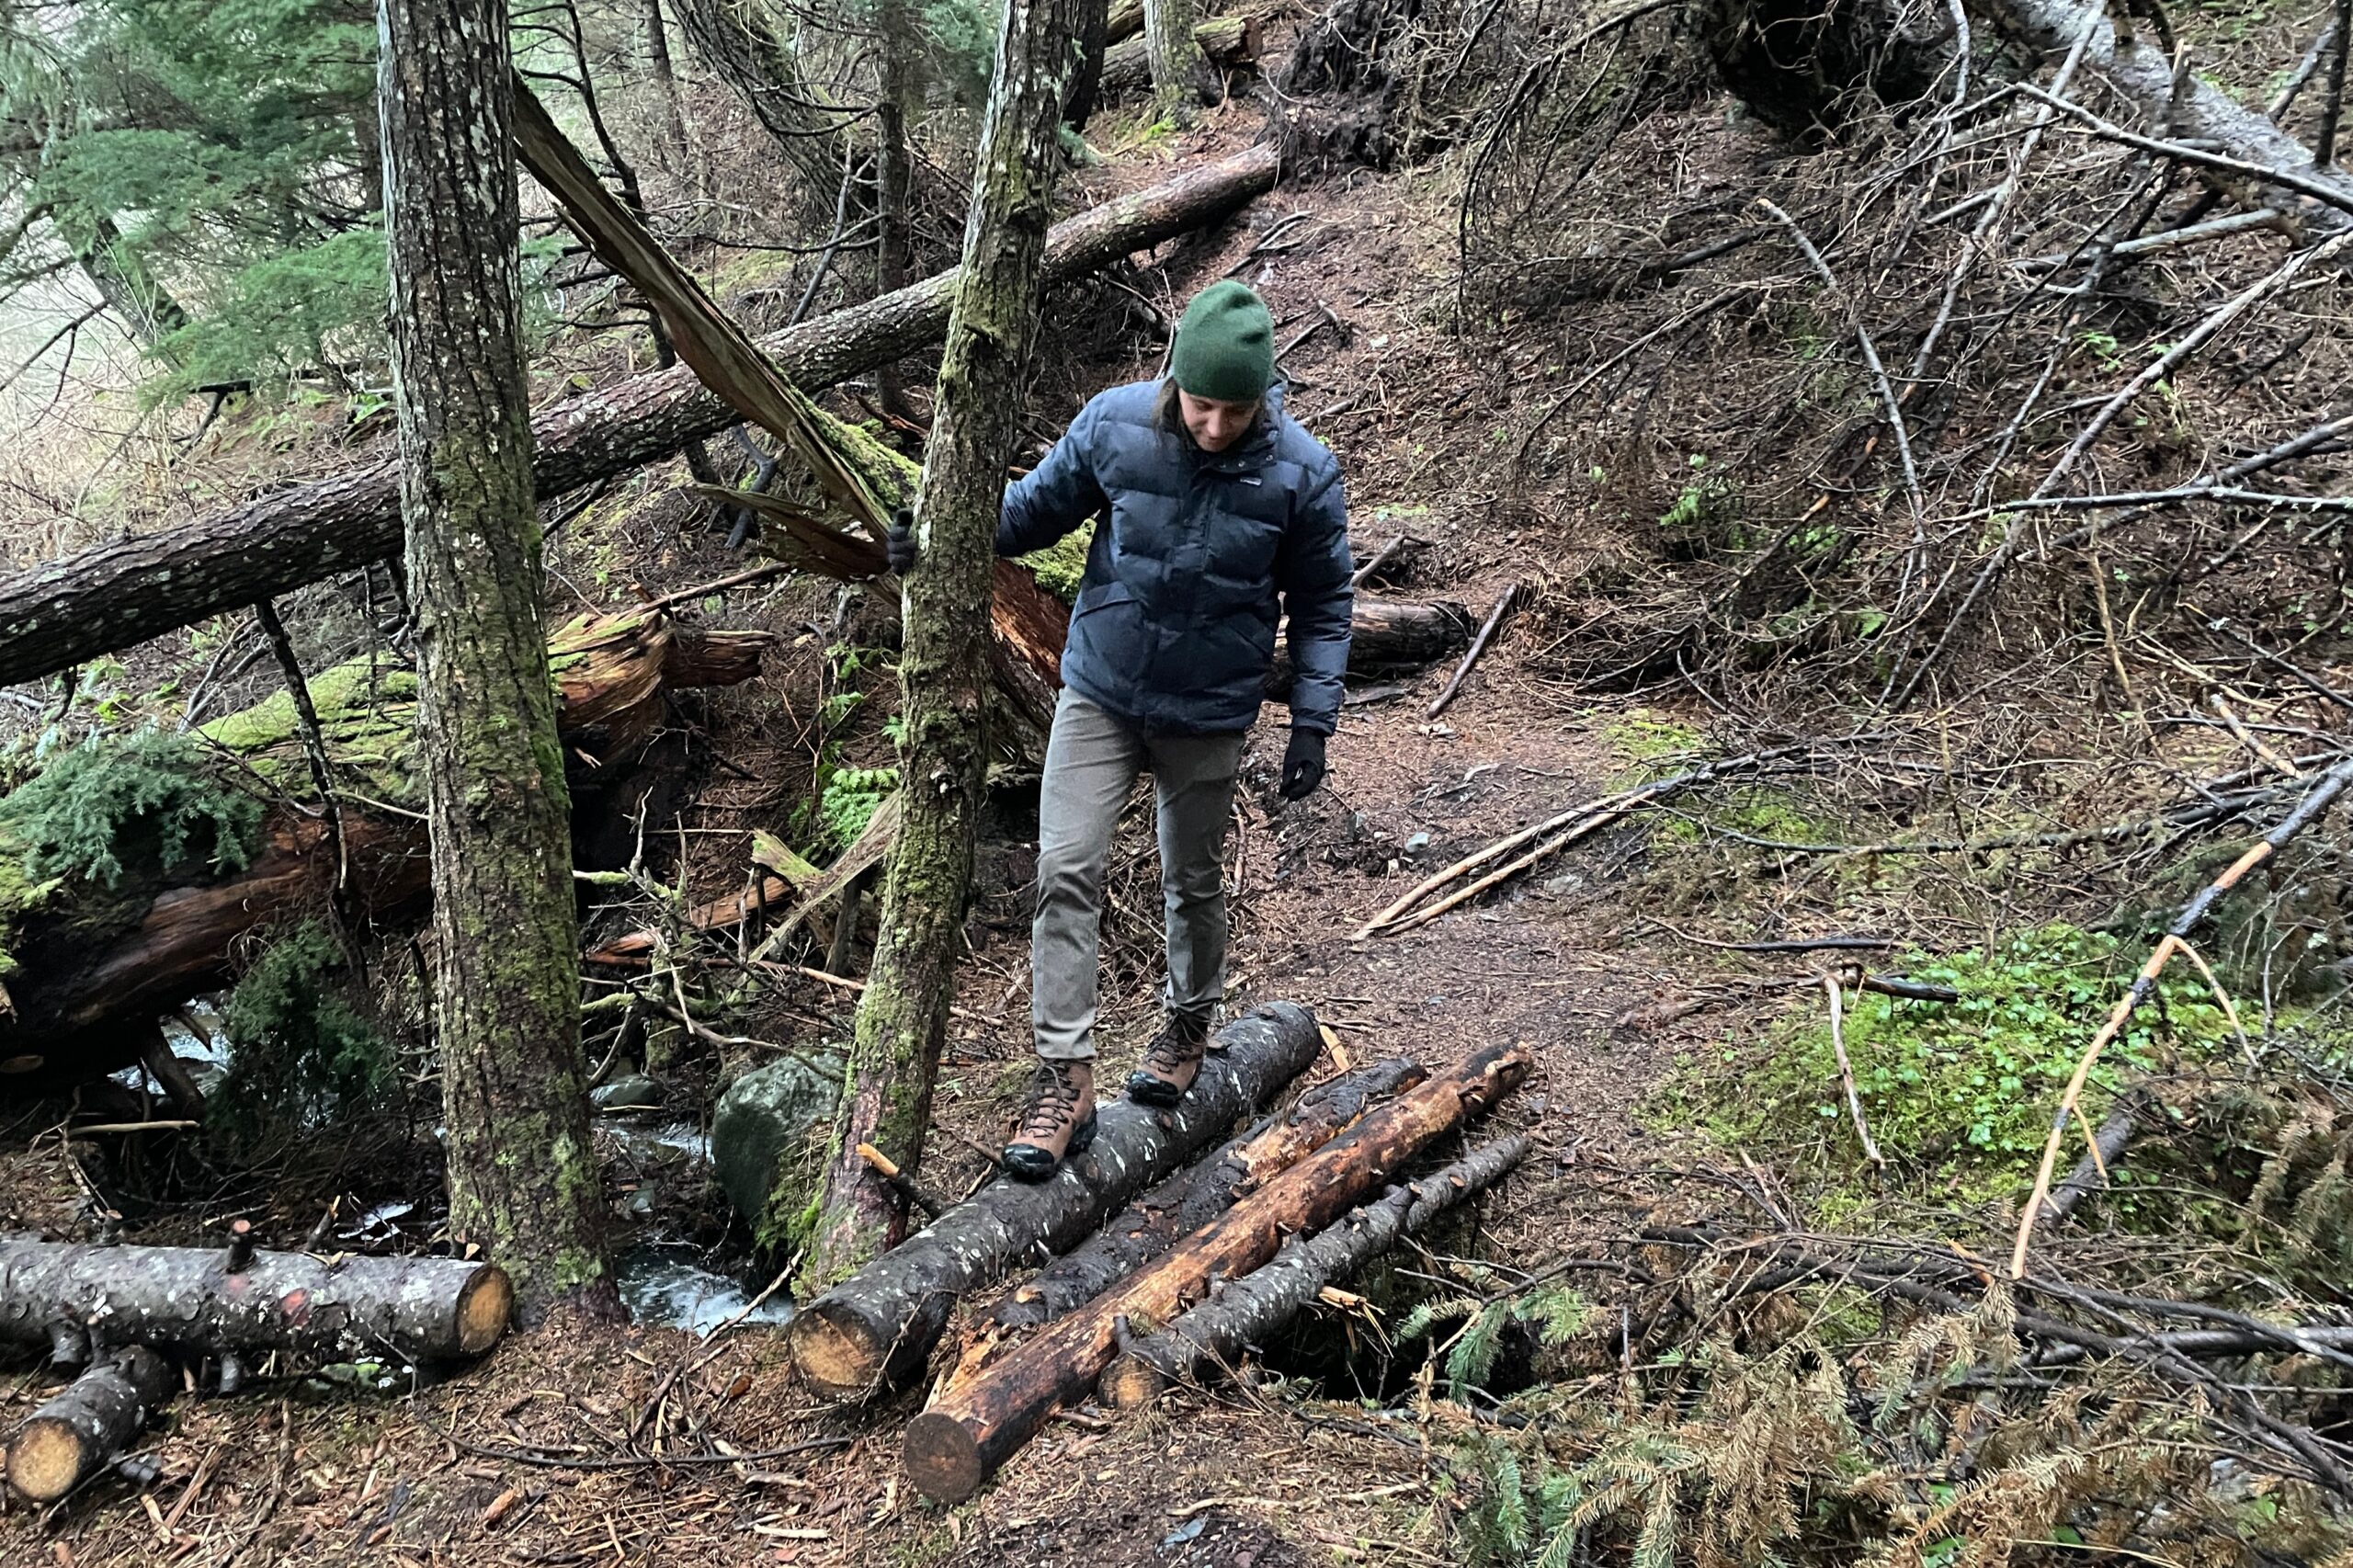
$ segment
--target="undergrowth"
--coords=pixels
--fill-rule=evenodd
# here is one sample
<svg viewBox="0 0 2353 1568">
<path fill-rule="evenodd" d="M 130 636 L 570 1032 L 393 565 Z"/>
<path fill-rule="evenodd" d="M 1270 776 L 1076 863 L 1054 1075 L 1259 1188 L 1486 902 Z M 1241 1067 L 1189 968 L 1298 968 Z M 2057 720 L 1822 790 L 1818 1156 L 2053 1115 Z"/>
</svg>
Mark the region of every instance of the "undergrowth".
<svg viewBox="0 0 2353 1568">
<path fill-rule="evenodd" d="M 218 779 L 200 744 L 185 734 L 148 727 L 122 736 L 96 735 L 57 756 L 0 803 L 0 825 L 34 882 L 61 878 L 85 880 L 115 889 L 131 870 L 152 869 L 169 874 L 199 865 L 216 872 L 242 869 L 251 859 L 262 814 L 261 801 Z"/>
<path fill-rule="evenodd" d="M 2135 958 L 2115 937 L 2058 923 L 2015 934 L 1992 949 L 1902 964 L 1908 979 L 1951 987 L 1961 998 L 1953 1004 L 1901 1000 L 1865 991 L 1847 996 L 1843 1034 L 1867 1119 L 1881 1152 L 1938 1196 L 1972 1200 L 2018 1193 L 2039 1161 L 2058 1099 L 2084 1051 L 2129 979 Z M 1655 1114 L 1661 1121 L 1703 1128 L 1720 1142 L 1779 1160 L 1786 1172 L 1812 1176 L 1829 1216 L 1847 1218 L 1874 1200 L 1858 1180 L 1863 1165 L 1845 1104 L 1824 999 L 1814 990 L 1756 1047 L 1726 1046 L 1711 1060 L 1688 1063 L 1674 1076 Z M 2084 1111 L 2096 1123 L 2124 1082 L 2156 1074 L 2196 1069 L 2214 1061 L 2236 1040 L 2228 1019 L 2200 978 L 2172 972 L 2092 1070 Z"/>
<path fill-rule="evenodd" d="M 277 937 L 237 983 L 222 1011 L 229 1047 L 227 1070 L 208 1102 L 208 1119 L 213 1130 L 240 1143 L 311 1130 L 351 1119 L 380 1102 L 395 1077 L 391 1047 L 368 1016 L 352 1001 L 342 982 L 343 956 L 329 932 L 315 921 L 300 924 Z"/>
</svg>

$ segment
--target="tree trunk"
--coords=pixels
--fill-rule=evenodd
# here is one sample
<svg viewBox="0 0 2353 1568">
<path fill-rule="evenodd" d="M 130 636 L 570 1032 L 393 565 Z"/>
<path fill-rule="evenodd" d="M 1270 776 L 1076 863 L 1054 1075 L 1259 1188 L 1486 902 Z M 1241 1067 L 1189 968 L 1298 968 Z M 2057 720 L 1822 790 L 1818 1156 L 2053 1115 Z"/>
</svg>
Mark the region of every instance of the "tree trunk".
<svg viewBox="0 0 2353 1568">
<path fill-rule="evenodd" d="M 1192 0 L 1142 0 L 1143 31 L 1158 114 L 1180 125 L 1190 123 L 1196 109 L 1201 105 L 1216 103 L 1222 92 L 1194 34 L 1198 11 Z"/>
<path fill-rule="evenodd" d="M 677 174 L 699 189 L 700 182 L 688 142 L 662 0 L 642 0 L 648 63 L 655 104 L 654 114 L 658 142 Z"/>
<path fill-rule="evenodd" d="M 13 1008 L 0 1017 L 0 1108 L 109 1073 L 137 1059 L 156 1017 L 233 977 L 241 942 L 267 926 L 328 903 L 338 868 L 323 851 L 323 822 L 311 812 L 290 700 L 277 698 L 202 726 L 202 738 L 232 762 L 223 771 L 233 785 L 259 778 L 283 803 L 265 816 L 256 857 L 243 871 L 114 890 L 69 881 L 0 927 Z M 550 637 L 560 737 L 574 772 L 575 811 L 584 816 L 641 778 L 640 758 L 664 722 L 668 691 L 741 683 L 758 672 L 765 635 L 679 631 L 656 613 L 580 616 Z M 415 767 L 414 676 L 358 658 L 318 675 L 308 683 L 344 799 L 350 901 L 356 915 L 377 923 L 410 918 L 428 893 L 425 837 L 409 812 L 424 803 L 409 786 Z M 0 838 L 0 857 L 21 855 L 21 847 Z M 595 824 L 574 821 L 585 842 Z"/>
<path fill-rule="evenodd" d="M 856 156 L 849 128 L 855 116 L 824 102 L 801 72 L 794 51 L 778 34 L 773 18 L 754 0 L 674 0 L 685 36 L 703 61 L 751 110 L 802 179 L 802 209 L 830 223 L 842 182 L 856 170 Z M 864 205 L 853 190 L 851 211 L 860 211 Z"/>
<path fill-rule="evenodd" d="M 2190 72 L 2178 103 L 2174 103 L 2175 67 L 2153 29 L 2136 29 L 2135 36 L 2120 39 L 2109 14 L 2092 20 L 2092 31 L 2080 69 L 2140 108 L 2144 131 L 2169 122 L 2176 139 L 2197 142 L 2222 153 L 2326 185 L 2353 199 L 2353 171 L 2316 167 L 2310 151 L 2260 112 L 2241 106 L 2202 75 Z M 2065 54 L 2083 27 L 2087 12 L 2069 0 L 1972 0 L 1968 7 L 2008 37 L 2048 57 Z M 2288 189 L 2229 176 L 2248 206 L 2272 206 L 2300 221 L 2311 241 L 2338 233 L 2353 222 L 2345 212 Z"/>
<path fill-rule="evenodd" d="M 1064 97 L 1063 119 L 1074 131 L 1082 131 L 1101 101 L 1099 85 L 1107 51 L 1111 0 L 1081 0 L 1076 68 Z"/>
<path fill-rule="evenodd" d="M 401 548 L 398 467 L 387 460 L 256 497 L 176 529 L 97 547 L 0 581 L 0 686 L 32 680 L 216 615 L 380 560 Z M 540 497 L 559 494 L 673 455 L 688 442 L 722 432 L 741 416 L 684 368 L 632 377 L 547 411 L 533 423 L 533 478 Z M 1046 259 L 1048 283 L 1061 283 L 1225 216 L 1274 184 L 1278 164 L 1276 150 L 1262 145 L 1103 205 L 1058 226 Z M 949 271 L 885 297 L 762 340 L 782 375 L 813 391 L 916 349 L 943 331 L 960 271 Z"/>
<path fill-rule="evenodd" d="M 101 217 L 88 244 L 76 252 L 76 258 L 88 278 L 135 343 L 153 350 L 166 337 L 188 324 L 187 312 L 153 275 L 136 254 L 128 249 L 117 225 Z"/>
<path fill-rule="evenodd" d="M 1347 1135 L 1299 1163 L 1118 1287 L 1019 1346 L 973 1381 L 949 1392 L 908 1426 L 902 1452 L 915 1488 L 937 1502 L 960 1503 L 1058 1409 L 1088 1393 L 1113 1357 L 1127 1325 L 1165 1324 L 1199 1298 L 1214 1278 L 1237 1278 L 1273 1257 L 1284 1235 L 1320 1230 L 1338 1218 L 1421 1150 L 1510 1091 L 1527 1073 L 1529 1054 L 1518 1046 L 1495 1048 L 1371 1114 Z"/>
<path fill-rule="evenodd" d="M 177 1381 L 170 1366 L 152 1350 L 135 1346 L 85 1372 L 65 1390 L 40 1405 L 18 1430 L 7 1448 L 6 1471 L 8 1483 L 35 1503 L 54 1503 L 117 1457 L 131 1443 L 176 1391 Z"/>
<path fill-rule="evenodd" d="M 1166 1180 L 1001 1301 L 992 1317 L 999 1329 L 1029 1330 L 1064 1315 L 1100 1294 L 1239 1201 L 1243 1197 L 1329 1142 L 1369 1113 L 1377 1100 L 1419 1085 L 1427 1075 L 1419 1063 L 1402 1058 L 1369 1064 L 1307 1090 L 1284 1117 L 1265 1122 L 1199 1164 Z"/>
<path fill-rule="evenodd" d="M 84 1357 L 124 1342 L 186 1346 L 210 1354 L 256 1358 L 275 1353 L 312 1362 L 387 1352 L 413 1360 L 448 1360 L 480 1355 L 504 1335 L 515 1294 L 505 1271 L 490 1263 L 452 1258 L 345 1256 L 329 1263 L 307 1253 L 252 1251 L 241 1257 L 231 1249 L 0 1241 L 0 1337 L 28 1345 L 69 1344 Z"/>
<path fill-rule="evenodd" d="M 1518 1165 L 1530 1146 L 1523 1135 L 1488 1143 L 1429 1176 L 1359 1208 L 1314 1236 L 1296 1235 L 1286 1241 L 1272 1261 L 1222 1287 L 1154 1335 L 1129 1345 L 1098 1379 L 1099 1398 L 1112 1408 L 1133 1409 L 1148 1403 L 1171 1384 L 1231 1370 L 1246 1349 L 1264 1343 L 1327 1285 L 1351 1276 L 1395 1244 L 1495 1184 Z"/>
<path fill-rule="evenodd" d="M 1208 68 L 1213 73 L 1243 66 L 1255 57 L 1258 41 L 1252 25 L 1241 17 L 1205 18 L 1195 27 L 1192 37 Z M 1117 103 L 1141 96 L 1151 88 L 1154 79 L 1146 40 L 1130 40 L 1108 51 L 1101 63 L 1098 103 Z"/>
<path fill-rule="evenodd" d="M 1190 1093 L 1172 1110 L 1159 1111 L 1120 1097 L 1103 1105 L 1095 1144 L 1044 1184 L 1030 1185 L 1002 1176 L 881 1258 L 801 1308 L 789 1327 L 793 1363 L 811 1390 L 829 1399 L 866 1399 L 901 1382 L 923 1367 L 957 1299 L 1032 1257 L 1069 1250 L 1136 1194 L 1185 1163 L 1256 1108 L 1272 1099 L 1318 1053 L 1322 1040 L 1311 1012 L 1279 1002 L 1256 1010 L 1222 1029 Z"/>
<path fill-rule="evenodd" d="M 452 1234 L 506 1260 L 527 1297 L 578 1296 L 593 1310 L 619 1310 L 603 1247 L 601 1182 L 591 1145 L 579 1029 L 579 956 L 568 832 L 568 800 L 546 653 L 540 524 L 534 500 L 521 332 L 511 62 L 505 0 L 379 0 L 392 351 L 408 579 L 417 619 L 419 742 L 430 828 L 435 919 L 433 1017 L 441 1054 Z"/>
<path fill-rule="evenodd" d="M 918 1170 L 955 983 L 955 951 L 969 901 L 975 840 L 983 806 L 993 653 L 989 605 L 1005 473 L 1015 451 L 1038 323 L 1062 108 L 1081 0 L 1006 0 L 992 89 L 978 146 L 960 286 L 944 352 L 915 516 L 921 554 L 903 583 L 901 824 L 886 862 L 876 950 L 860 999 L 830 1159 L 801 1278 L 823 1287 L 851 1273 L 904 1234 L 905 1210 L 896 1192 L 856 1150 L 870 1143 L 905 1172 Z"/>
<path fill-rule="evenodd" d="M 881 55 L 877 126 L 877 285 L 879 293 L 890 294 L 904 288 L 912 277 L 911 214 L 913 202 L 913 161 L 908 142 L 908 110 L 920 105 L 916 29 L 905 0 L 877 0 L 876 20 Z M 909 400 L 897 359 L 878 365 L 875 377 L 879 403 L 886 413 L 911 421 L 916 414 Z"/>
</svg>

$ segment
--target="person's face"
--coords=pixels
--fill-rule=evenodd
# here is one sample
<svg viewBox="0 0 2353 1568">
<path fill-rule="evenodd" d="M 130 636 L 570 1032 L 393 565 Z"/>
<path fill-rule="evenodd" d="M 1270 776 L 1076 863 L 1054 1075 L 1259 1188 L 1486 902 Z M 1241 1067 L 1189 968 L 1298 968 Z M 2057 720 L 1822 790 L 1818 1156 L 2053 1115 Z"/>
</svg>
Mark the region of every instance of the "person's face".
<svg viewBox="0 0 2353 1568">
<path fill-rule="evenodd" d="M 1218 453 L 1229 448 L 1245 433 L 1256 417 L 1260 405 L 1259 400 L 1237 403 L 1200 398 L 1179 390 L 1180 415 L 1194 441 L 1204 452 Z"/>
</svg>

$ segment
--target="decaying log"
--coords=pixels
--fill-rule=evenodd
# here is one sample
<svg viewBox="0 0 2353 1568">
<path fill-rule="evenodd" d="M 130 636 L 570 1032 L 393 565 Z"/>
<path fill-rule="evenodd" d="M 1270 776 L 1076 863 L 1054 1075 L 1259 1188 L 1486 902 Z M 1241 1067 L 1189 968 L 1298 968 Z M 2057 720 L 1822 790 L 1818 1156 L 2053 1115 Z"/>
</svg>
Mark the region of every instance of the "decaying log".
<svg viewBox="0 0 2353 1568">
<path fill-rule="evenodd" d="M 7 982 L 12 1008 L 0 1014 L 0 1104 L 35 1096 L 134 1062 L 152 1045 L 153 1019 L 231 975 L 231 957 L 242 937 L 298 910 L 327 908 L 339 868 L 324 847 L 324 822 L 298 804 L 275 803 L 265 814 L 255 858 L 242 870 L 220 876 L 197 867 L 142 886 L 104 889 L 71 881 L 0 926 L 0 946 L 15 962 Z M 549 653 L 576 805 L 584 805 L 601 778 L 624 772 L 661 723 L 665 691 L 738 683 L 756 673 L 768 639 L 762 633 L 688 631 L 658 614 L 628 611 L 580 616 L 550 635 Z M 396 665 L 356 662 L 317 675 L 309 684 L 337 771 L 358 778 L 343 798 L 348 909 L 380 922 L 413 916 L 428 895 L 428 865 L 406 751 L 413 744 L 415 676 Z M 290 698 L 282 692 L 253 709 L 204 724 L 199 733 L 235 761 L 231 781 L 256 777 L 288 800 L 301 802 L 311 788 Z"/>
<path fill-rule="evenodd" d="M 1370 597 L 1360 594 L 1354 599 L 1347 672 L 1351 677 L 1366 677 L 1422 668 L 1465 646 L 1472 627 L 1465 608 L 1448 600 L 1411 601 Z M 1287 702 L 1294 677 L 1286 642 L 1281 642 L 1268 676 L 1267 688 L 1272 699 Z"/>
<path fill-rule="evenodd" d="M 301 1361 L 391 1354 L 414 1361 L 448 1360 L 480 1355 L 506 1333 L 514 1296 L 507 1276 L 493 1264 L 449 1258 L 348 1256 L 329 1263 L 309 1254 L 256 1251 L 241 1264 L 225 1249 L 0 1241 L 0 1338 L 47 1346 L 79 1332 L 97 1346 L 124 1343 L 168 1344 L 251 1360 L 275 1353 Z"/>
<path fill-rule="evenodd" d="M 398 552 L 401 538 L 397 459 L 389 455 L 363 467 L 253 498 L 177 528 L 95 547 L 0 581 L 0 686 L 28 681 Z M 546 498 L 661 460 L 737 422 L 733 410 L 681 365 L 625 380 L 539 414 L 533 420 L 533 471 L 537 494 Z M 1261 145 L 1189 171 L 1164 184 L 1113 199 L 1056 226 L 1050 240 L 1044 272 L 1050 284 L 1061 284 L 1223 217 L 1274 186 L 1277 149 Z M 760 344 L 792 383 L 813 392 L 912 353 L 945 331 L 957 275 L 953 271 L 766 338 Z"/>
<path fill-rule="evenodd" d="M 1256 58 L 1258 39 L 1252 20 L 1240 17 L 1208 17 L 1195 25 L 1193 37 L 1212 67 L 1229 71 L 1247 64 Z M 1145 41 L 1140 36 L 1107 50 L 1098 84 L 1099 101 L 1111 104 L 1143 96 L 1151 90 L 1151 68 Z"/>
<path fill-rule="evenodd" d="M 115 1459 L 132 1442 L 168 1401 L 178 1383 L 171 1367 L 151 1349 L 135 1346 L 85 1371 L 74 1382 L 39 1407 L 20 1427 L 7 1447 L 7 1481 L 21 1494 L 38 1503 L 55 1502 Z"/>
<path fill-rule="evenodd" d="M 1525 1137 L 1514 1136 L 1489 1142 L 1428 1177 L 1392 1191 L 1313 1235 L 1290 1237 L 1268 1264 L 1233 1281 L 1154 1335 L 1131 1343 L 1097 1380 L 1101 1401 L 1115 1408 L 1136 1408 L 1151 1402 L 1172 1383 L 1195 1381 L 1231 1370 L 1245 1348 L 1264 1343 L 1327 1285 L 1347 1278 L 1392 1247 L 1402 1237 L 1420 1232 L 1462 1201 L 1493 1187 L 1518 1165 L 1530 1146 Z"/>
<path fill-rule="evenodd" d="M 956 1503 L 972 1495 L 985 1477 L 1058 1409 L 1089 1392 L 1117 1351 L 1121 1332 L 1129 1325 L 1166 1324 L 1200 1298 L 1216 1278 L 1236 1278 L 1271 1259 L 1284 1235 L 1318 1230 L 1336 1220 L 1420 1150 L 1506 1093 L 1524 1076 L 1530 1058 L 1517 1046 L 1494 1048 L 1373 1112 L 1348 1133 L 1296 1165 L 1118 1287 L 1037 1334 L 975 1379 L 952 1389 L 908 1426 L 902 1450 L 915 1488 L 937 1502 Z"/>
<path fill-rule="evenodd" d="M 1276 1002 L 1255 1010 L 1221 1030 L 1191 1091 L 1176 1108 L 1159 1111 L 1122 1097 L 1102 1103 L 1095 1143 L 1046 1181 L 1033 1186 L 1002 1176 L 915 1235 L 801 1308 L 788 1329 L 795 1365 L 810 1389 L 830 1399 L 865 1399 L 893 1386 L 922 1368 L 957 1298 L 1034 1257 L 1065 1252 L 1151 1183 L 1159 1180 L 1231 1128 L 1240 1117 L 1268 1102 L 1315 1056 L 1322 1040 L 1312 1012 L 1292 1004 Z"/>
<path fill-rule="evenodd" d="M 1029 1330 L 1064 1315 L 1108 1289 L 1291 1165 L 1336 1138 L 1368 1114 L 1378 1100 L 1420 1085 L 1427 1073 L 1412 1059 L 1401 1058 L 1366 1064 L 1307 1090 L 1287 1113 L 1268 1119 L 1199 1164 L 1168 1178 L 1000 1302 L 992 1318 L 1005 1330 Z"/>
</svg>

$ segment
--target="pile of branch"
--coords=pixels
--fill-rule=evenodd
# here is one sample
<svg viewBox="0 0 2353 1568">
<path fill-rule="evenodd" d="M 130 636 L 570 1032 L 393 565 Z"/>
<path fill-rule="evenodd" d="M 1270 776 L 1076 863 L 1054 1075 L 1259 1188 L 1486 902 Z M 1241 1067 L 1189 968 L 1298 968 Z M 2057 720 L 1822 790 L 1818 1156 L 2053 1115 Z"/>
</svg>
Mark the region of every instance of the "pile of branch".
<svg viewBox="0 0 2353 1568">
<path fill-rule="evenodd" d="M 1494 1048 L 1374 1108 L 1343 1134 L 1295 1163 L 1085 1302 L 977 1366 L 960 1366 L 907 1430 L 903 1451 L 910 1479 L 926 1496 L 950 1503 L 963 1500 L 1056 1411 L 1092 1394 L 1098 1380 L 1123 1351 L 1138 1357 L 1138 1367 L 1189 1369 L 1200 1360 L 1142 1335 L 1153 1325 L 1185 1324 L 1183 1341 L 1208 1357 L 1225 1357 L 1280 1323 L 1340 1270 L 1356 1267 L 1402 1235 L 1413 1199 L 1393 1196 L 1359 1210 L 1409 1160 L 1492 1107 L 1525 1076 L 1529 1056 L 1517 1046 Z M 1517 1157 L 1516 1152 L 1486 1152 L 1425 1187 L 1428 1217 L 1501 1176 Z M 1324 1248 L 1279 1257 L 1286 1239 L 1334 1232 Z M 1269 1266 L 1279 1272 L 1224 1309 L 1225 1298 Z M 1120 1382 L 1132 1398 L 1137 1379 Z M 1207 1302 L 1209 1317 L 1192 1318 Z"/>
</svg>

